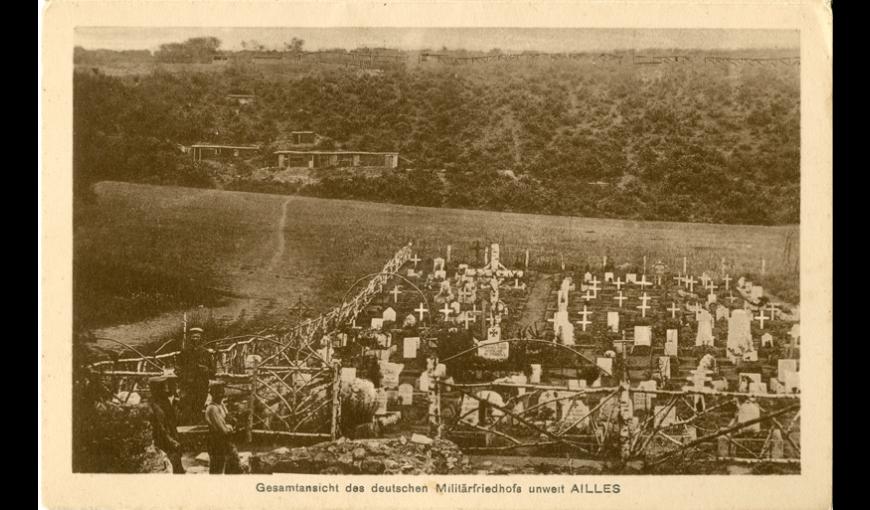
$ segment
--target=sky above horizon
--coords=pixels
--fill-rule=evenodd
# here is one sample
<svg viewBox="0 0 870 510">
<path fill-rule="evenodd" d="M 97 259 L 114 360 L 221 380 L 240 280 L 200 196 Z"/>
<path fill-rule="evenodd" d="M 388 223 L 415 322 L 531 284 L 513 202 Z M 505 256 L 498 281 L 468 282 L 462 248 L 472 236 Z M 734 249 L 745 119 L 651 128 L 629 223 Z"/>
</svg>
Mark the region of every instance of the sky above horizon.
<svg viewBox="0 0 870 510">
<path fill-rule="evenodd" d="M 595 29 L 573 28 L 400 28 L 396 27 L 282 28 L 257 27 L 253 28 L 225 27 L 80 27 L 75 30 L 75 45 L 90 49 L 135 50 L 157 50 L 161 44 L 181 41 L 193 37 L 214 36 L 222 41 L 222 49 L 239 50 L 243 41 L 255 40 L 270 49 L 279 49 L 294 36 L 303 39 L 307 50 L 318 50 L 332 48 L 385 47 L 405 50 L 438 49 L 442 48 L 487 51 L 494 48 L 511 51 L 569 52 L 656 49 L 698 49 L 703 50 L 738 49 L 799 48 L 799 32 L 794 30 L 676 29 Z"/>
</svg>

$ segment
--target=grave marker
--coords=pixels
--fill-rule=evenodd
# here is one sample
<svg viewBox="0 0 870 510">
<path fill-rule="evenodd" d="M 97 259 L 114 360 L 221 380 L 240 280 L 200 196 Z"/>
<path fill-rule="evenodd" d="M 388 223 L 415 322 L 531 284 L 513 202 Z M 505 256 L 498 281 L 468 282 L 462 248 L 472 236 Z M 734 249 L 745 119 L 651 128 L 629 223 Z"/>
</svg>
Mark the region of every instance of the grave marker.
<svg viewBox="0 0 870 510">
<path fill-rule="evenodd" d="M 647 295 L 645 291 L 641 299 L 642 303 L 640 306 L 636 307 L 642 311 L 642 317 L 645 318 L 646 316 L 646 310 L 650 309 L 650 306 L 648 304 L 649 299 L 652 299 Z"/>
<path fill-rule="evenodd" d="M 577 323 L 581 325 L 583 331 L 585 332 L 587 325 L 592 324 L 592 322 L 588 320 L 588 316 L 592 314 L 592 312 L 588 310 L 586 305 L 584 305 L 583 311 L 577 313 L 584 318 L 579 322 Z"/>
<path fill-rule="evenodd" d="M 607 325 L 611 332 L 615 333 L 619 333 L 619 322 L 620 320 L 619 313 L 614 311 L 609 311 L 607 314 Z"/>
<path fill-rule="evenodd" d="M 675 302 L 672 302 L 672 306 L 667 310 L 671 312 L 672 318 L 673 319 L 675 319 L 675 316 L 678 311 L 680 311 L 680 308 L 676 306 Z"/>
<path fill-rule="evenodd" d="M 382 328 L 384 320 L 383 318 L 372 318 L 371 321 L 370 328 L 372 329 L 379 330 Z"/>
<path fill-rule="evenodd" d="M 621 308 L 622 308 L 624 299 L 625 300 L 629 298 L 623 296 L 622 292 L 620 290 L 618 294 L 614 299 L 618 301 L 620 309 Z"/>
<path fill-rule="evenodd" d="M 403 341 L 403 358 L 408 359 L 412 359 L 417 357 L 417 351 L 419 346 L 420 338 L 418 337 L 405 337 Z"/>
<path fill-rule="evenodd" d="M 406 406 L 412 405 L 413 401 L 413 385 L 406 383 L 404 383 L 398 386 L 398 395 L 401 401 L 401 405 Z"/>
<path fill-rule="evenodd" d="M 387 307 L 383 312 L 382 314 L 382 318 L 384 322 L 395 322 L 396 320 L 396 314 L 395 310 L 391 307 Z"/>
<path fill-rule="evenodd" d="M 424 307 L 422 302 L 421 302 L 418 307 L 418 308 L 414 310 L 418 313 L 419 317 L 419 321 L 422 322 L 423 318 L 423 314 L 428 312 L 429 310 L 425 308 Z"/>
</svg>

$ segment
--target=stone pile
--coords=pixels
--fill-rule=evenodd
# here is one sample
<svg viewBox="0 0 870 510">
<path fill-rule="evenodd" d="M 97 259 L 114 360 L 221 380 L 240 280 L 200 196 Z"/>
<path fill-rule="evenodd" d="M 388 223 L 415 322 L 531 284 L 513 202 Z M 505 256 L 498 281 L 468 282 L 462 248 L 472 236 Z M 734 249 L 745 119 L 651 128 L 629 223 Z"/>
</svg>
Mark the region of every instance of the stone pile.
<svg viewBox="0 0 870 510">
<path fill-rule="evenodd" d="M 332 474 L 465 474 L 472 472 L 466 459 L 456 444 L 450 441 L 433 439 L 415 433 L 410 439 L 404 436 L 395 438 L 352 440 L 344 438 L 307 447 L 289 448 L 284 447 L 265 453 L 255 455 L 250 458 L 251 473 L 264 474 L 281 473 Z"/>
</svg>

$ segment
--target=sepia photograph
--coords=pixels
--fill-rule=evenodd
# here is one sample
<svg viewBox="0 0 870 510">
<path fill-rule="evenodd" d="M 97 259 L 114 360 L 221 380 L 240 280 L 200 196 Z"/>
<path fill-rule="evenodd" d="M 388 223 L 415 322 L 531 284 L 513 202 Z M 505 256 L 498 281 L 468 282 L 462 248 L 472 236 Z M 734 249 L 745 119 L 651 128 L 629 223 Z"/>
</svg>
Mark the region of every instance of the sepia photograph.
<svg viewBox="0 0 870 510">
<path fill-rule="evenodd" d="M 74 475 L 132 474 L 144 480 L 176 480 L 238 474 L 249 492 L 305 495 L 365 493 L 472 495 L 613 498 L 630 489 L 623 475 L 660 480 L 770 480 L 770 489 L 810 473 L 806 451 L 821 462 L 807 432 L 804 391 L 826 400 L 830 366 L 819 372 L 801 351 L 801 299 L 807 300 L 802 244 L 828 249 L 824 235 L 806 234 L 808 170 L 804 149 L 807 76 L 799 28 L 440 26 L 248 25 L 75 23 L 64 69 L 71 87 L 68 125 L 70 202 L 69 321 L 56 324 L 68 353 L 55 397 L 69 401 L 69 444 L 63 469 Z M 804 305 L 805 323 L 827 324 L 820 307 Z"/>
<path fill-rule="evenodd" d="M 800 472 L 800 320 L 799 265 L 800 157 L 800 51 L 797 31 L 723 30 L 398 29 L 82 28 L 76 30 L 74 89 L 74 470 L 87 472 L 459 474 L 560 473 L 790 474 Z"/>
</svg>

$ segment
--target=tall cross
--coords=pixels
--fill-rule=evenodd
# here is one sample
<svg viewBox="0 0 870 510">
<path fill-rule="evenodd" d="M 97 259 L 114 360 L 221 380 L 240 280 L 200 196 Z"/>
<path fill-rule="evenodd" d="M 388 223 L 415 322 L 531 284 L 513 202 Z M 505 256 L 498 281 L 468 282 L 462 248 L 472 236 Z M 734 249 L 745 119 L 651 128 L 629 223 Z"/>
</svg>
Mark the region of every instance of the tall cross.
<svg viewBox="0 0 870 510">
<path fill-rule="evenodd" d="M 613 281 L 614 285 L 618 288 L 616 289 L 621 291 L 621 286 L 625 284 L 626 283 L 621 280 L 621 277 L 617 277 L 617 279 Z"/>
<path fill-rule="evenodd" d="M 694 276 L 691 276 L 684 279 L 691 292 L 694 292 L 694 285 L 697 281 L 694 278 Z"/>
<path fill-rule="evenodd" d="M 764 311 L 762 308 L 760 311 L 759 309 L 759 314 L 756 318 L 760 323 L 761 330 L 762 329 L 764 329 L 764 321 L 768 319 L 769 318 L 764 315 Z"/>
<path fill-rule="evenodd" d="M 583 311 L 577 313 L 583 316 L 583 320 L 577 323 L 581 325 L 582 331 L 586 332 L 586 326 L 592 323 L 588 320 L 588 316 L 592 314 L 592 312 L 587 310 L 587 308 L 585 304 L 584 307 Z"/>
<path fill-rule="evenodd" d="M 642 304 L 636 308 L 641 309 L 642 313 L 642 317 L 645 318 L 646 314 L 646 310 L 650 308 L 650 307 L 647 303 L 650 298 L 645 292 L 641 298 Z"/>
<path fill-rule="evenodd" d="M 726 275 L 723 279 L 723 280 L 725 283 L 725 290 L 730 290 L 730 282 L 732 279 L 727 273 Z"/>
<path fill-rule="evenodd" d="M 645 289 L 646 286 L 649 286 L 654 285 L 646 280 L 646 275 L 642 273 L 642 276 L 641 280 L 636 283 L 641 286 L 642 289 Z"/>
<path fill-rule="evenodd" d="M 400 293 L 399 287 L 397 284 L 390 293 L 391 294 L 393 295 L 394 299 L 394 303 L 397 303 L 398 297 L 398 296 Z"/>
<path fill-rule="evenodd" d="M 672 315 L 672 319 L 676 318 L 675 317 L 676 312 L 680 311 L 680 308 L 676 306 L 677 305 L 673 302 L 672 301 L 672 305 L 669 309 L 668 307 L 668 311 L 670 311 Z"/>
<path fill-rule="evenodd" d="M 424 308 L 422 301 L 417 308 L 414 311 L 418 312 L 419 316 L 419 321 L 421 321 L 422 323 L 424 313 L 429 311 L 430 310 Z"/>
<path fill-rule="evenodd" d="M 417 264 L 417 263 L 421 261 L 423 259 L 421 259 L 416 255 L 418 254 L 414 254 L 412 258 L 408 259 L 413 262 L 414 262 L 414 266 L 416 270 Z"/>
<path fill-rule="evenodd" d="M 438 311 L 443 314 L 444 314 L 444 320 L 446 321 L 452 311 L 452 310 L 445 301 L 444 308 Z"/>
<path fill-rule="evenodd" d="M 618 295 L 613 298 L 618 301 L 620 309 L 621 307 L 622 309 L 622 304 L 624 300 L 629 299 L 623 295 L 621 291 L 619 291 Z"/>
<path fill-rule="evenodd" d="M 474 322 L 476 322 L 476 318 L 471 314 L 466 311 L 462 320 L 464 323 L 466 329 L 469 329 L 469 323 Z"/>
</svg>

